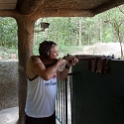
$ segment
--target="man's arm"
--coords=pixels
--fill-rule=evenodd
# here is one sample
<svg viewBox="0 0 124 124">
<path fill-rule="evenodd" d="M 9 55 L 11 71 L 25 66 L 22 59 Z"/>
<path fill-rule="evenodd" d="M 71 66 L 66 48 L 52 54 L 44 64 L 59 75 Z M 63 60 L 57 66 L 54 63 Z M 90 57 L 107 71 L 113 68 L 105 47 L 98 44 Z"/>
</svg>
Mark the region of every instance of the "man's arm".
<svg viewBox="0 0 124 124">
<path fill-rule="evenodd" d="M 55 65 L 54 63 L 54 65 L 47 68 L 45 66 L 43 62 L 38 58 L 34 61 L 32 59 L 31 64 L 31 68 L 33 72 L 37 75 L 38 75 L 45 80 L 49 80 L 50 79 L 55 75 L 57 74 L 57 71 L 59 67 L 60 66 L 66 63 L 66 60 L 63 59 L 59 59 L 56 63 Z"/>
</svg>

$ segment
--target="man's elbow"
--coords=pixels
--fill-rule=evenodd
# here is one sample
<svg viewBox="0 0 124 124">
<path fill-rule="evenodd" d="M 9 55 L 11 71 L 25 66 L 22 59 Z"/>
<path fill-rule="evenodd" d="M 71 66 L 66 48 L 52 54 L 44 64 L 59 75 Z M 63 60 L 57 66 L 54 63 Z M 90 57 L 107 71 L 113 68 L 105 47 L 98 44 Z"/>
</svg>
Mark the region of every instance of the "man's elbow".
<svg viewBox="0 0 124 124">
<path fill-rule="evenodd" d="M 51 77 L 47 75 L 43 75 L 45 76 L 41 76 L 42 79 L 47 81 L 51 79 Z"/>
</svg>

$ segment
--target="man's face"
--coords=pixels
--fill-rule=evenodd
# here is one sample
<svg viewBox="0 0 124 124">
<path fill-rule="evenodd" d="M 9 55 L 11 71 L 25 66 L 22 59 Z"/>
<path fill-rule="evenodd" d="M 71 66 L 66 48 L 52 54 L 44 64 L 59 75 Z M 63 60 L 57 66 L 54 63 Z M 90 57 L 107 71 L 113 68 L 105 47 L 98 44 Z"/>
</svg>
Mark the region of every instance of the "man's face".
<svg viewBox="0 0 124 124">
<path fill-rule="evenodd" d="M 57 45 L 56 45 L 52 47 L 51 50 L 50 55 L 50 59 L 56 59 L 58 55 L 58 49 Z"/>
</svg>

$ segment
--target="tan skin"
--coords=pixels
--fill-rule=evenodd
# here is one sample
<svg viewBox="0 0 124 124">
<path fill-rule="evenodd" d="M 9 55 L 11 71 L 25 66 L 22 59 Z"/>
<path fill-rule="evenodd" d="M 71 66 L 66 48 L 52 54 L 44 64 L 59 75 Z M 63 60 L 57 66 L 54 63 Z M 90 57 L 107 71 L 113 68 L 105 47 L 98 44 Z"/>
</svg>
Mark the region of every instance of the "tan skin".
<svg viewBox="0 0 124 124">
<path fill-rule="evenodd" d="M 29 60 L 27 67 L 27 73 L 29 78 L 32 79 L 38 75 L 45 80 L 49 80 L 50 79 L 57 74 L 58 79 L 63 80 L 65 80 L 67 76 L 69 69 L 65 68 L 65 69 L 62 70 L 64 71 L 59 71 L 59 69 L 60 67 L 65 65 L 66 63 L 69 66 L 74 66 L 78 61 L 78 59 L 74 58 L 76 59 L 73 59 L 71 63 L 68 63 L 68 61 L 64 59 L 58 59 L 58 61 L 56 62 L 57 63 L 47 68 L 45 66 L 43 62 L 42 63 L 42 59 L 45 59 L 47 61 L 47 60 L 49 61 L 51 59 L 56 59 L 58 55 L 58 50 L 57 45 L 56 45 L 52 47 L 51 50 L 49 59 L 46 59 L 44 57 L 36 56 L 31 56 L 31 58 Z M 36 59 L 33 59 L 34 58 Z"/>
</svg>

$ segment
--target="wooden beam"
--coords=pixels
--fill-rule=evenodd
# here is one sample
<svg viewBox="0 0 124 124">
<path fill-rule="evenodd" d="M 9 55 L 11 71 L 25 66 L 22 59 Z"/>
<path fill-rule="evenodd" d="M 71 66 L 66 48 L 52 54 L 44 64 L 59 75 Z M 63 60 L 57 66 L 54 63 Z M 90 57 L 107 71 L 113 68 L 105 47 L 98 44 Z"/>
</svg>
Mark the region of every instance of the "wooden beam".
<svg viewBox="0 0 124 124">
<path fill-rule="evenodd" d="M 109 0 L 111 1 L 106 2 L 100 6 L 97 7 L 93 9 L 94 14 L 96 15 L 100 13 L 104 12 L 108 10 L 119 6 L 124 4 L 124 0 Z"/>
<path fill-rule="evenodd" d="M 20 12 L 22 12 L 24 14 L 31 14 L 35 12 L 44 2 L 44 0 L 26 0 L 21 4 L 20 8 Z"/>
<path fill-rule="evenodd" d="M 47 9 L 44 9 L 40 8 L 42 9 L 39 8 L 36 13 L 37 13 L 38 16 L 45 17 L 93 17 L 94 16 L 94 12 L 93 14 L 92 10 L 81 10 L 67 9 L 49 9 L 51 8 Z"/>
<path fill-rule="evenodd" d="M 0 10 L 13 9 L 17 8 L 16 7 L 16 3 L 3 3 L 5 4 L 0 3 Z"/>
<path fill-rule="evenodd" d="M 3 3 L 17 3 L 17 0 L 0 0 L 0 4 Z"/>
<path fill-rule="evenodd" d="M 1 10 L 0 13 L 0 17 L 13 17 L 15 18 L 22 15 L 29 17 L 27 16 L 34 16 L 32 17 L 39 19 L 37 18 L 44 17 L 91 17 L 95 16 L 93 12 L 90 10 L 71 10 L 67 9 L 69 10 L 61 9 L 57 10 L 53 9 L 55 10 L 51 9 L 39 9 L 34 13 L 29 15 L 25 15 L 21 13 L 17 10 Z"/>
<path fill-rule="evenodd" d="M 18 25 L 18 57 L 19 61 L 18 65 L 19 75 L 18 90 L 19 106 L 19 119 L 17 124 L 25 124 L 25 110 L 24 112 L 25 108 L 27 92 L 27 83 L 28 83 L 27 79 L 27 75 L 26 71 L 27 63 L 29 59 L 32 54 L 33 45 L 34 29 L 34 25 L 35 21 L 33 17 L 30 18 L 30 17 L 22 15 L 23 16 L 19 16 L 16 20 Z"/>
<path fill-rule="evenodd" d="M 0 17 L 17 17 L 21 15 L 21 13 L 20 13 L 16 10 L 12 10 L 6 9 L 8 10 L 0 10 Z"/>
</svg>

